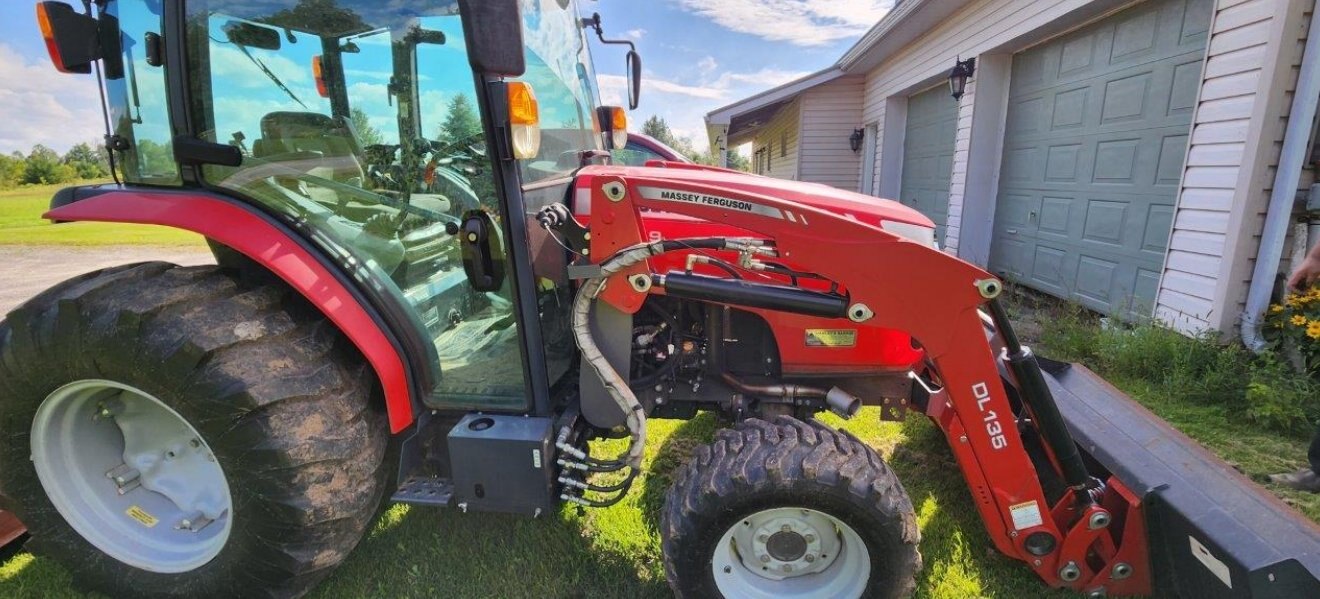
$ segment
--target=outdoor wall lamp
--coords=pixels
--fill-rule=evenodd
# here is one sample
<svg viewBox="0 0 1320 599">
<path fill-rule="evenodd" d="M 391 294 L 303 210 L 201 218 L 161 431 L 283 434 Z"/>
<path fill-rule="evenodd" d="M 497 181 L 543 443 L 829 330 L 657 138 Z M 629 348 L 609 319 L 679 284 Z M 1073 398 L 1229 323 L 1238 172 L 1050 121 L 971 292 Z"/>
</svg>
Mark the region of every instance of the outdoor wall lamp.
<svg viewBox="0 0 1320 599">
<path fill-rule="evenodd" d="M 855 152 L 860 151 L 864 138 L 864 130 L 861 128 L 854 129 L 849 138 L 850 149 Z"/>
<path fill-rule="evenodd" d="M 968 80 L 973 76 L 975 68 L 975 57 L 964 60 L 956 59 L 955 65 L 949 75 L 949 83 L 951 96 L 958 102 L 964 94 Z"/>
</svg>

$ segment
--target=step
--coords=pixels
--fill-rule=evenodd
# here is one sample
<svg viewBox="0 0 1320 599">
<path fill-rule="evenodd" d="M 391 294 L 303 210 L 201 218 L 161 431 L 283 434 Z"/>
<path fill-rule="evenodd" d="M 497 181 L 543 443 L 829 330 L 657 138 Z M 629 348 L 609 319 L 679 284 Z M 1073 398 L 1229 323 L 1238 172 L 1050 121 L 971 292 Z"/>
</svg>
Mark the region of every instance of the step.
<svg viewBox="0 0 1320 599">
<path fill-rule="evenodd" d="M 448 507 L 453 499 L 454 488 L 452 482 L 445 478 L 423 477 L 410 477 L 405 480 L 391 497 L 392 502 L 407 504 L 440 507 Z"/>
</svg>

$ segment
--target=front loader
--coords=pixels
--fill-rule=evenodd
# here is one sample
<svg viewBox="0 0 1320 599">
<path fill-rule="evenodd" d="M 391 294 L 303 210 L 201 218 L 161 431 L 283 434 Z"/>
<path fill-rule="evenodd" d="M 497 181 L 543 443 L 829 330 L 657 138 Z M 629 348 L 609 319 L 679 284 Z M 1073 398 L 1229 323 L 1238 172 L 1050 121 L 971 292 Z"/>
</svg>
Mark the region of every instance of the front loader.
<svg viewBox="0 0 1320 599">
<path fill-rule="evenodd" d="M 115 161 L 116 184 L 65 189 L 52 200 L 51 220 L 144 223 L 182 228 L 206 236 L 217 265 L 132 264 L 82 275 L 34 297 L 0 323 L 0 497 L 31 529 L 33 550 L 60 560 L 78 583 L 118 596 L 298 596 L 329 574 L 358 543 L 383 496 L 413 505 L 548 518 L 562 508 L 603 509 L 624 498 L 642 470 L 648 421 L 714 412 L 725 426 L 678 471 L 659 518 L 666 576 L 677 597 L 896 597 L 912 593 L 921 561 L 915 512 L 901 482 L 872 447 L 813 418 L 826 410 L 850 419 L 866 404 L 893 421 L 920 411 L 943 431 L 996 549 L 1030 567 L 1048 585 L 1095 596 L 1320 597 L 1320 530 L 1081 366 L 1039 359 L 1014 336 L 996 276 L 938 249 L 931 220 L 895 201 L 679 162 L 610 166 L 607 152 L 627 143 L 624 110 L 599 104 L 589 41 L 616 44 L 570 0 L 507 0 L 389 3 L 362 0 L 97 0 L 81 11 L 60 2 L 39 2 L 38 18 L 56 68 L 105 77 L 107 144 Z M 636 107 L 640 59 L 630 50 L 627 98 Z M 386 463 L 390 443 L 398 443 L 398 464 Z"/>
</svg>

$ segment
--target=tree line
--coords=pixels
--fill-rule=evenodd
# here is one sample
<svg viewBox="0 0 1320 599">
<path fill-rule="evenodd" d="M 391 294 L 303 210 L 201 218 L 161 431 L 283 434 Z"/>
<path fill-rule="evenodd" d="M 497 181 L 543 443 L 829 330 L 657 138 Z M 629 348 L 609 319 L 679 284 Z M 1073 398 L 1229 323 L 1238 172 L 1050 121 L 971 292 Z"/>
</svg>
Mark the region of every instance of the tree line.
<svg viewBox="0 0 1320 599">
<path fill-rule="evenodd" d="M 26 155 L 20 151 L 0 155 L 0 189 L 7 189 L 23 185 L 39 185 L 67 183 L 81 180 L 102 179 L 111 176 L 105 146 L 81 143 L 72 147 L 63 155 L 41 144 L 34 145 Z"/>
</svg>

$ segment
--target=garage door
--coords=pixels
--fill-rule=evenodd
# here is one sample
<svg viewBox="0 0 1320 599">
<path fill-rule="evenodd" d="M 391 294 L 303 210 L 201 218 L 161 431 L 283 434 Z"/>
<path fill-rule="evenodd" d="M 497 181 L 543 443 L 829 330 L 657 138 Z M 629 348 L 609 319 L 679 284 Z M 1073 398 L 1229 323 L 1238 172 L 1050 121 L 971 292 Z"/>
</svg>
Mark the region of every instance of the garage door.
<svg viewBox="0 0 1320 599">
<path fill-rule="evenodd" d="M 1136 316 L 1151 314 L 1168 240 L 1207 37 L 1212 0 L 1152 0 L 1014 56 L 1004 149 L 990 266 L 1005 277 L 1110 314 Z"/>
<path fill-rule="evenodd" d="M 933 220 L 937 226 L 937 240 L 943 243 L 948 213 L 948 203 L 958 110 L 958 103 L 949 95 L 947 86 L 939 86 L 909 97 L 908 102 L 900 196 L 901 203 L 912 206 Z"/>
</svg>

